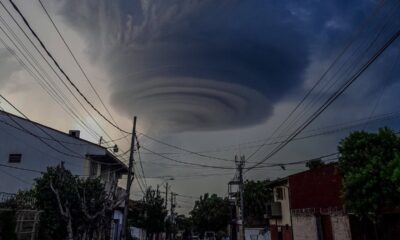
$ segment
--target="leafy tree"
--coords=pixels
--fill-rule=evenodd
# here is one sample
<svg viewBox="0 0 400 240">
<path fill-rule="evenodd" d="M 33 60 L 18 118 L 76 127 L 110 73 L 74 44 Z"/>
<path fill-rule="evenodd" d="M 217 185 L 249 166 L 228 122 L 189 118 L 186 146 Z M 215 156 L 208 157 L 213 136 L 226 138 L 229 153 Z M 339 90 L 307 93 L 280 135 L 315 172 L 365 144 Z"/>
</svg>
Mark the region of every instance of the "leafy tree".
<svg viewBox="0 0 400 240">
<path fill-rule="evenodd" d="M 61 165 L 56 167 L 49 167 L 46 172 L 42 176 L 35 180 L 35 185 L 31 192 L 36 200 L 36 207 L 41 210 L 39 230 L 39 239 L 43 240 L 52 239 L 84 240 L 99 239 L 105 239 L 109 233 L 112 214 L 112 212 L 123 200 L 123 196 L 118 199 L 115 194 L 116 184 L 111 184 L 107 187 L 98 179 L 82 179 L 73 175 Z"/>
<path fill-rule="evenodd" d="M 387 128 L 383 128 L 376 133 L 368 133 L 363 131 L 351 133 L 348 137 L 342 140 L 339 145 L 339 151 L 341 155 L 339 161 L 339 166 L 344 179 L 343 183 L 345 204 L 349 211 L 361 217 L 366 217 L 370 219 L 375 223 L 378 223 L 383 209 L 389 207 L 400 206 L 400 193 L 399 189 L 400 177 L 400 140 L 393 131 Z"/>
<path fill-rule="evenodd" d="M 244 196 L 243 194 L 244 202 L 244 213 L 245 221 L 250 224 L 255 223 L 259 223 L 264 221 L 264 215 L 266 212 L 266 203 L 273 199 L 272 190 L 268 186 L 269 180 L 259 181 L 254 181 L 246 180 L 244 184 Z"/>
<path fill-rule="evenodd" d="M 178 229 L 184 231 L 190 231 L 192 226 L 192 224 L 191 219 L 182 214 L 181 215 L 177 215 L 175 220 Z"/>
<path fill-rule="evenodd" d="M 183 239 L 189 239 L 191 234 L 192 226 L 192 222 L 191 218 L 186 217 L 186 216 L 181 214 L 181 215 L 176 216 L 175 222 L 176 221 L 177 230 L 183 231 Z"/>
<path fill-rule="evenodd" d="M 229 200 L 219 197 L 215 194 L 209 195 L 207 192 L 204 196 L 200 197 L 200 200 L 197 200 L 193 209 L 190 213 L 193 222 L 193 226 L 202 236 L 205 231 L 213 231 L 217 232 L 220 230 L 225 230 L 227 225 L 231 219 L 231 206 Z"/>
<path fill-rule="evenodd" d="M 142 201 L 133 201 L 130 206 L 129 223 L 134 226 L 141 228 L 146 229 L 148 239 L 152 239 L 154 235 L 163 232 L 165 223 L 165 219 L 167 214 L 164 203 L 164 200 L 161 196 L 159 191 L 148 188 L 144 197 Z"/>
<path fill-rule="evenodd" d="M 306 168 L 307 166 L 310 170 L 313 169 L 320 167 L 326 164 L 319 158 L 318 159 L 314 159 L 307 162 L 306 163 Z"/>
<path fill-rule="evenodd" d="M 166 208 L 165 210 L 164 200 L 161 196 L 159 191 L 152 190 L 151 188 L 146 189 L 145 202 L 145 228 L 148 234 L 149 239 L 152 239 L 153 234 L 159 233 L 164 230 L 164 221 L 166 217 L 167 213 Z"/>
</svg>

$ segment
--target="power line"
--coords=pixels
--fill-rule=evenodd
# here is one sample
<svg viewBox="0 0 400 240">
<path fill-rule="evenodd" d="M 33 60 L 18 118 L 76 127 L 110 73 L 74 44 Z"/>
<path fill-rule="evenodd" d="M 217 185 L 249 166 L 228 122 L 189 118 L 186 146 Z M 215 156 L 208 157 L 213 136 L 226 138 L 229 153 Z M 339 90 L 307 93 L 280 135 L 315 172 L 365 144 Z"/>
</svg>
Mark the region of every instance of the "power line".
<svg viewBox="0 0 400 240">
<path fill-rule="evenodd" d="M 51 17 L 41 0 L 38 0 L 42 8 L 52 24 L 63 42 L 66 47 L 71 55 L 75 62 L 87 81 L 97 97 L 100 101 L 102 105 L 109 115 L 110 117 L 116 125 L 116 122 L 111 113 L 104 103 L 102 99 L 94 86 L 88 77 L 87 73 L 84 70 L 82 66 L 79 62 L 64 38 L 61 33 L 57 26 Z"/>
<path fill-rule="evenodd" d="M 30 186 L 32 185 L 32 184 L 25 180 L 19 177 L 14 175 L 2 170 L 1 168 L 0 171 L 1 172 L 2 172 L 7 175 L 13 178 L 18 180 L 19 181 L 24 183 Z"/>
<path fill-rule="evenodd" d="M 1 1 L 0 0 L 0 4 L 3 8 L 8 14 L 19 28 L 24 35 L 29 41 L 47 64 L 61 82 L 67 89 L 75 99 L 86 112 L 93 120 L 100 129 L 111 139 L 111 138 L 104 129 L 97 121 L 92 115 L 79 100 L 64 81 L 54 68 L 35 44 L 30 38 L 24 30 L 19 23 Z M 73 113 L 76 117 L 76 114 L 74 114 L 73 110 L 69 109 Z M 57 92 L 61 94 L 62 94 L 62 91 Z M 16 36 L 17 40 L 19 39 Z M 22 65 L 24 65 L 23 62 Z"/>
<path fill-rule="evenodd" d="M 388 48 L 400 35 L 400 31 L 395 32 L 389 39 L 370 59 L 354 74 L 336 91 L 332 94 L 330 98 L 326 100 L 322 106 L 312 115 L 308 118 L 306 122 L 301 125 L 291 136 L 286 139 L 286 141 L 277 147 L 269 154 L 265 158 L 248 169 L 248 171 L 258 166 L 266 161 L 278 152 L 290 142 L 294 138 L 298 135 L 310 124 L 324 111 L 353 83 L 357 80 L 366 69 Z"/>
<path fill-rule="evenodd" d="M 100 95 L 96 89 L 81 65 L 63 36 L 61 32 L 51 17 L 49 13 L 41 0 L 38 0 L 42 8 L 50 21 L 69 52 L 74 60 L 76 64 L 82 73 L 92 89 L 104 108 L 110 117 L 114 124 L 118 126 L 117 122 L 116 121 L 110 111 L 105 104 Z M 127 135 L 120 138 L 121 139 L 123 139 L 130 135 L 128 133 Z M 108 142 L 103 142 L 106 143 Z"/>
<path fill-rule="evenodd" d="M 32 55 L 26 48 L 25 46 L 10 27 L 4 19 L 0 15 L 0 20 L 6 27 L 14 37 L 21 46 L 28 54 L 32 59 L 32 63 L 28 58 L 23 52 L 15 43 L 5 30 L 0 26 L 0 28 L 6 36 L 16 48 L 40 76 L 36 76 L 35 74 L 13 50 L 9 46 L 0 36 L 0 40 L 3 44 L 8 52 L 16 58 L 17 60 L 25 69 L 38 83 L 68 114 L 72 114 L 72 118 L 75 117 L 80 125 L 87 128 L 89 134 L 93 134 L 90 128 L 86 124 L 86 123 L 82 121 L 78 115 L 74 113 L 73 109 L 67 105 L 68 110 L 64 108 L 63 101 L 70 101 L 64 96 L 59 96 L 64 94 L 59 90 L 55 84 L 57 89 L 51 86 L 51 85 L 40 72 L 40 70 L 44 72 L 44 74 L 48 80 L 51 80 L 46 72 Z M 46 85 L 41 82 L 40 77 L 43 79 L 44 82 L 47 83 L 49 89 L 47 89 Z M 37 67 L 34 67 L 36 63 Z M 61 99 L 64 98 L 65 100 Z"/>
<path fill-rule="evenodd" d="M 138 136 L 135 136 L 137 141 L 137 153 L 139 158 L 139 162 L 142 173 L 142 174 L 146 188 L 147 188 L 147 183 L 145 175 L 143 166 L 142 161 L 141 155 L 140 152 L 140 146 L 139 141 L 137 137 Z"/>
<path fill-rule="evenodd" d="M 42 139 L 49 140 L 48 138 L 45 138 L 27 129 L 20 124 L 13 118 L 16 116 L 13 116 L 9 113 L 5 111 L 2 111 L 8 118 L 14 122 L 17 126 L 15 126 L 3 120 L 0 120 L 0 122 L 16 129 L 24 132 L 32 136 L 40 141 L 50 148 L 59 153 L 66 156 L 79 159 L 82 160 L 87 160 L 86 158 L 76 155 L 72 155 L 68 153 L 66 153 L 60 150 L 49 144 L 45 141 Z M 2 98 L 11 106 L 18 112 L 26 118 L 26 119 L 20 118 L 23 120 L 29 121 L 30 123 L 47 135 L 51 137 L 51 140 L 56 142 L 68 150 L 69 150 L 73 153 L 79 154 L 67 147 L 57 139 L 56 139 L 51 135 L 44 130 L 41 126 L 38 126 L 38 124 L 32 121 L 24 114 L 18 109 L 10 102 L 0 94 L 1 99 Z M 120 163 L 103 163 L 101 164 L 110 165 L 120 165 Z M 92 160 L 90 161 L 97 162 L 99 161 Z"/>
<path fill-rule="evenodd" d="M 375 9 L 374 13 L 370 16 L 368 20 L 364 22 L 360 28 L 357 32 L 357 33 L 346 45 L 339 54 L 338 54 L 330 65 L 324 72 L 314 85 L 312 87 L 303 97 L 300 101 L 291 111 L 288 115 L 281 123 L 273 132 L 269 138 L 266 140 L 268 141 L 283 127 L 290 118 L 299 108 L 311 94 L 327 75 L 332 69 L 333 67 L 345 53 L 351 46 L 355 41 L 356 40 L 356 36 L 367 26 L 367 24 L 378 11 L 382 8 L 385 2 L 382 1 L 379 6 Z M 254 155 L 262 149 L 264 145 L 261 145 L 251 154 L 247 157 L 247 161 L 251 159 Z"/>
<path fill-rule="evenodd" d="M 332 89 L 342 76 L 344 78 L 346 75 L 351 74 L 352 70 L 353 69 L 357 68 L 364 58 L 368 52 L 383 33 L 388 26 L 388 24 L 396 11 L 400 2 L 397 2 L 395 7 L 389 9 L 390 13 L 385 16 L 385 20 L 382 26 L 377 26 L 377 33 L 373 34 L 374 36 L 371 42 L 361 40 L 362 43 L 350 55 L 336 70 L 333 75 L 322 88 L 313 101 L 311 101 L 304 107 L 303 111 L 298 114 L 298 116 L 293 119 L 286 128 L 286 131 L 289 131 L 302 117 L 306 115 L 306 111 L 310 108 L 313 108 L 319 101 L 323 99 L 324 95 L 323 91 L 328 92 Z M 359 58 L 350 63 L 346 63 L 346 61 L 351 61 L 352 57 Z M 355 57 L 359 51 L 363 52 L 357 57 Z M 366 49 L 362 50 L 362 48 L 365 44 Z M 346 69 L 342 72 L 339 72 L 343 69 Z M 338 76 L 336 80 L 333 79 Z"/>
<path fill-rule="evenodd" d="M 214 165 L 199 164 L 197 163 L 183 161 L 175 159 L 169 157 L 156 152 L 149 149 L 143 146 L 142 147 L 142 148 L 154 154 L 170 161 L 171 161 L 183 164 L 189 165 L 202 167 L 207 168 L 224 169 L 235 169 L 234 167 L 230 167 Z"/>
<path fill-rule="evenodd" d="M 400 117 L 400 111 L 392 112 L 377 115 L 338 124 L 331 125 L 313 129 L 304 132 L 316 132 L 318 133 L 310 134 L 294 138 L 293 141 L 298 140 L 302 140 L 319 136 L 332 134 L 335 133 L 351 129 L 356 127 L 366 125 L 364 124 L 369 123 L 388 120 Z M 279 144 L 284 142 L 284 140 L 280 140 L 265 142 L 265 141 L 269 139 L 263 139 L 259 140 L 250 141 L 240 144 L 245 146 L 240 149 L 256 148 L 260 146 L 266 146 Z M 217 152 L 230 151 L 230 147 L 238 146 L 236 145 L 229 145 L 222 148 L 224 150 L 217 150 L 201 151 L 204 152 Z M 184 153 L 174 152 L 159 153 L 165 155 L 179 155 Z M 275 139 L 280 139 L 291 135 L 284 135 L 275 137 Z M 247 145 L 245 144 L 258 143 L 256 142 L 263 142 L 265 143 L 253 145 Z M 154 154 L 149 152 L 144 152 L 144 154 Z M 324 131 L 321 131 L 325 129 L 327 129 Z M 177 166 L 176 164 L 172 166 Z M 320 131 L 322 132 L 318 132 L 316 131 Z M 252 161 L 245 161 L 248 162 Z"/>
<path fill-rule="evenodd" d="M 93 104 L 83 93 L 74 82 L 70 79 L 69 75 L 65 72 L 58 62 L 53 56 L 47 48 L 46 46 L 40 38 L 33 29 L 28 21 L 17 6 L 16 5 L 13 0 L 9 0 L 14 9 L 19 15 L 34 37 L 36 38 L 40 45 L 59 70 L 69 83 L 75 90 L 92 109 L 107 122 L 112 126 L 122 132 L 127 133 L 131 133 L 129 132 L 124 130 L 115 124 L 104 115 L 101 111 L 96 108 Z M 2 3 L 1 4 L 5 7 Z"/>
<path fill-rule="evenodd" d="M 44 173 L 44 172 L 37 170 L 32 169 L 24 168 L 13 166 L 2 164 L 0 162 L 0 167 L 2 167 L 14 169 L 25 171 L 38 173 L 42 173 L 40 174 Z"/>
<path fill-rule="evenodd" d="M 187 152 L 191 154 L 206 158 L 218 160 L 222 161 L 233 162 L 233 160 L 218 157 L 214 156 L 207 155 L 197 152 L 192 151 L 184 148 L 173 145 L 157 139 L 146 134 L 138 132 L 140 134 L 149 139 L 153 141 L 161 144 L 167 146 L 177 149 L 182 151 Z"/>
</svg>

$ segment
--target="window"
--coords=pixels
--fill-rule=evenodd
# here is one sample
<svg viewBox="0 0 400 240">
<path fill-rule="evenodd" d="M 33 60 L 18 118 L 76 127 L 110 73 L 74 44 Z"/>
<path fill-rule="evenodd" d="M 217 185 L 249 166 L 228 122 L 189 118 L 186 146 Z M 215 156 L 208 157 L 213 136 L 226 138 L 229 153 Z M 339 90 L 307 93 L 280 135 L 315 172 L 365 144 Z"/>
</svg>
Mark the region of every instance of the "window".
<svg viewBox="0 0 400 240">
<path fill-rule="evenodd" d="M 279 200 L 283 200 L 284 198 L 284 189 L 282 187 L 278 187 L 277 189 L 276 187 L 276 199 Z"/>
<path fill-rule="evenodd" d="M 21 162 L 22 154 L 9 154 L 9 161 L 7 162 L 12 163 L 19 163 Z"/>
<path fill-rule="evenodd" d="M 92 162 L 90 164 L 90 169 L 89 176 L 92 177 L 97 177 L 98 171 L 98 163 Z"/>
</svg>

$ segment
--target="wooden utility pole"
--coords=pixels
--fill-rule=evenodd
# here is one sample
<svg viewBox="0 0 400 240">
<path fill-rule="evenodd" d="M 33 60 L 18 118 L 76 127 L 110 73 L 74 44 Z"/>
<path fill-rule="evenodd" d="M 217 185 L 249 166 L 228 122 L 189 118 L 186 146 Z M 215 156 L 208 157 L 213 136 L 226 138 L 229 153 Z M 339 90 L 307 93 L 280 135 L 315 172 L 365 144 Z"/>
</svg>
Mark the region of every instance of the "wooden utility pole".
<svg viewBox="0 0 400 240">
<path fill-rule="evenodd" d="M 169 187 L 168 182 L 166 182 L 165 189 L 165 209 L 167 212 L 167 216 L 168 218 L 168 191 Z M 170 239 L 169 234 L 169 232 L 167 228 L 167 219 L 165 221 L 165 239 Z"/>
<path fill-rule="evenodd" d="M 243 194 L 244 190 L 243 175 L 243 170 L 245 163 L 245 157 L 241 155 L 240 160 L 235 157 L 235 161 L 237 166 L 237 168 L 239 175 L 239 184 L 240 204 L 240 212 L 239 217 L 240 215 L 239 226 L 240 235 L 239 239 L 241 240 L 243 240 L 245 239 L 244 218 L 244 203 Z"/>
<path fill-rule="evenodd" d="M 170 208 L 170 215 L 171 225 L 170 239 L 173 240 L 175 239 L 175 216 L 176 198 L 176 194 L 172 192 L 171 191 Z"/>
<path fill-rule="evenodd" d="M 131 185 L 132 185 L 134 178 L 133 166 L 134 160 L 134 150 L 135 146 L 136 130 L 136 116 L 134 116 L 133 122 L 133 126 L 131 142 L 130 154 L 129 158 L 128 173 L 127 180 L 126 193 L 126 197 L 125 202 L 123 219 L 122 224 L 122 229 L 121 238 L 122 240 L 126 240 L 126 235 L 128 232 L 127 223 L 128 213 L 128 209 L 130 194 Z"/>
<path fill-rule="evenodd" d="M 168 209 L 168 182 L 166 182 L 165 198 L 165 209 L 169 210 Z"/>
</svg>

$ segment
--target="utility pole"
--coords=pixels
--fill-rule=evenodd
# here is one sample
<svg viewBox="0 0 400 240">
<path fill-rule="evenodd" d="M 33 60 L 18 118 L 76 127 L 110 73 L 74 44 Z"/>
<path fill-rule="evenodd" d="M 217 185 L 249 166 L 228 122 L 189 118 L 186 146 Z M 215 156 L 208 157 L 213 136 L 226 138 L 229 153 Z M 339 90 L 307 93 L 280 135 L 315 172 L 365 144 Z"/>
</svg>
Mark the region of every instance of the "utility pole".
<svg viewBox="0 0 400 240">
<path fill-rule="evenodd" d="M 239 161 L 237 156 L 235 156 L 235 161 L 239 175 L 238 177 L 239 183 L 240 204 L 239 224 L 240 238 L 238 239 L 243 240 L 245 239 L 245 234 L 244 236 L 245 231 L 244 226 L 244 205 L 243 194 L 244 190 L 243 177 L 243 170 L 245 163 L 245 157 L 243 156 L 240 157 L 240 159 Z"/>
<path fill-rule="evenodd" d="M 165 198 L 165 209 L 169 210 L 168 209 L 168 182 L 166 182 L 166 186 L 165 195 L 166 193 Z"/>
<path fill-rule="evenodd" d="M 134 178 L 133 166 L 134 160 L 134 152 L 136 133 L 136 116 L 134 116 L 133 122 L 133 126 L 131 142 L 130 154 L 129 158 L 128 173 L 127 180 L 125 205 L 124 208 L 124 212 L 122 224 L 122 229 L 121 238 L 122 240 L 126 240 L 126 235 L 128 231 L 127 227 L 128 209 L 131 185 L 132 185 Z"/>
<path fill-rule="evenodd" d="M 172 192 L 171 191 L 170 208 L 171 224 L 171 240 L 175 239 L 175 221 L 174 212 L 176 205 L 176 194 Z"/>
</svg>

